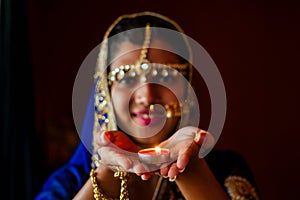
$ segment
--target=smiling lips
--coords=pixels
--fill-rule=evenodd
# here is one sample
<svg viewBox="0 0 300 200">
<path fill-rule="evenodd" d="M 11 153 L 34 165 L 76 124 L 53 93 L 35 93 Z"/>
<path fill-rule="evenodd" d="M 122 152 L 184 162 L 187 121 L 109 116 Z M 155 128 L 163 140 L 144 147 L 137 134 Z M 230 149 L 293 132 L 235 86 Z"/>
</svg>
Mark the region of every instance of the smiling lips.
<svg viewBox="0 0 300 200">
<path fill-rule="evenodd" d="M 137 120 L 140 124 L 145 126 L 148 125 L 154 125 L 162 121 L 162 118 L 165 117 L 165 114 L 161 112 L 152 111 L 148 110 L 143 110 L 136 112 L 132 113 L 132 117 Z"/>
</svg>

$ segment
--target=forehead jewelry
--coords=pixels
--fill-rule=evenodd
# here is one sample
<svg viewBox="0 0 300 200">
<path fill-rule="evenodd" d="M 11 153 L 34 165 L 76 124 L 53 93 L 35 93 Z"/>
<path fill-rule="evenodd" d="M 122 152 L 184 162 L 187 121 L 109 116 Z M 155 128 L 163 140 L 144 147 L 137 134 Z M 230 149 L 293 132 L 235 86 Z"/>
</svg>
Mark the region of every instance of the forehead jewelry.
<svg viewBox="0 0 300 200">
<path fill-rule="evenodd" d="M 150 43 L 151 38 L 151 34 L 150 25 L 151 24 L 147 23 L 145 29 L 145 37 L 142 48 L 139 59 L 137 61 L 135 64 L 137 66 L 141 65 L 145 63 L 149 63 L 148 59 L 147 58 L 148 51 Z"/>
<path fill-rule="evenodd" d="M 154 77 L 158 75 L 163 76 L 161 77 L 166 77 L 169 75 L 177 76 L 178 71 L 184 76 L 186 75 L 188 66 L 189 66 L 188 63 L 181 64 L 177 63 L 168 64 L 150 63 L 148 59 L 147 58 L 148 51 L 151 39 L 151 31 L 149 23 L 148 22 L 145 28 L 145 37 L 140 55 L 139 59 L 137 60 L 135 64 L 129 65 L 122 65 L 118 67 L 111 71 L 108 75 L 108 82 L 110 86 L 114 81 L 122 80 L 121 79 L 125 77 L 125 73 L 129 72 L 129 76 L 132 77 L 139 76 L 137 75 L 142 75 L 141 78 L 142 82 L 146 82 L 147 80 L 146 75 L 150 74 Z"/>
</svg>

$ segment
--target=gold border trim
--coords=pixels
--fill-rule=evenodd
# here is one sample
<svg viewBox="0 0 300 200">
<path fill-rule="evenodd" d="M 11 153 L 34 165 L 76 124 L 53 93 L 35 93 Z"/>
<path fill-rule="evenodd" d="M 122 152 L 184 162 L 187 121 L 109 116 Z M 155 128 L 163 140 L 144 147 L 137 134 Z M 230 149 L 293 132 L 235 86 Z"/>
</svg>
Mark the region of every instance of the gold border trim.
<svg viewBox="0 0 300 200">
<path fill-rule="evenodd" d="M 238 176 L 230 176 L 226 178 L 224 182 L 224 185 L 227 189 L 228 193 L 232 200 L 259 200 L 258 196 L 256 192 L 256 189 L 252 186 L 248 180 L 242 177 Z"/>
</svg>

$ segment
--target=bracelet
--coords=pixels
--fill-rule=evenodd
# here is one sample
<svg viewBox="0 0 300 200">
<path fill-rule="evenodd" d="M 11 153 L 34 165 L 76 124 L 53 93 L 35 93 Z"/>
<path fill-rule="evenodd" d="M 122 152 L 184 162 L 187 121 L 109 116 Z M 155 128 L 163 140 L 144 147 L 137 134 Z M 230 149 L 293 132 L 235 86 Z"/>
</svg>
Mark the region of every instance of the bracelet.
<svg viewBox="0 0 300 200">
<path fill-rule="evenodd" d="M 117 198 L 111 198 L 105 195 L 102 190 L 98 185 L 97 183 L 96 174 L 94 169 L 91 169 L 90 174 L 90 176 L 93 188 L 94 198 L 97 200 L 117 200 Z"/>
<path fill-rule="evenodd" d="M 129 173 L 128 173 L 124 171 L 118 171 L 114 173 L 114 177 L 119 177 L 119 178 L 121 181 L 120 198 L 120 200 L 128 200 L 129 198 L 128 185 L 128 181 Z"/>
<path fill-rule="evenodd" d="M 95 170 L 92 168 L 90 172 L 90 176 L 92 184 L 93 189 L 94 197 L 96 200 L 119 200 L 118 198 L 111 198 L 104 194 L 103 190 L 98 186 L 96 176 Z M 114 177 L 119 177 L 121 181 L 120 200 L 126 200 L 129 199 L 128 185 L 127 185 L 129 174 L 126 172 L 120 171 L 118 171 L 114 173 Z"/>
</svg>

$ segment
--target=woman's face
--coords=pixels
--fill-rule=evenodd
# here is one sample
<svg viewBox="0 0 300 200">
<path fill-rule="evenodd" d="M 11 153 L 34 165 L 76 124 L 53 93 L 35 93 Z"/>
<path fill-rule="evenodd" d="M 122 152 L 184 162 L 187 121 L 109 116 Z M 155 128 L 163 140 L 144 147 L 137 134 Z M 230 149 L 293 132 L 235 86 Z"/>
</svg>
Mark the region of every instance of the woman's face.
<svg viewBox="0 0 300 200">
<path fill-rule="evenodd" d="M 154 80 L 152 75 L 146 75 L 147 81 L 141 81 L 141 77 L 128 78 L 128 76 L 112 83 L 111 88 L 112 100 L 117 121 L 118 126 L 127 134 L 131 136 L 135 143 L 143 147 L 152 147 L 160 143 L 173 133 L 176 126 L 180 119 L 179 117 L 167 118 L 163 106 L 172 102 L 183 102 L 185 93 L 185 84 L 183 78 L 180 76 L 167 76 L 162 79 L 157 76 L 156 75 Z M 135 47 L 135 45 L 127 41 L 119 45 L 118 50 L 115 55 L 117 59 L 111 65 L 111 70 L 114 70 L 122 65 L 135 64 L 139 58 L 141 53 L 140 49 L 135 51 L 127 52 L 129 48 Z M 179 57 L 170 52 L 157 49 L 150 49 L 148 51 L 147 58 L 150 63 L 159 63 L 164 64 L 173 63 L 179 63 Z M 155 40 L 151 42 L 162 49 L 166 48 L 165 43 Z M 174 93 L 176 90 L 176 96 Z M 123 55 L 119 57 L 122 53 Z"/>
</svg>

